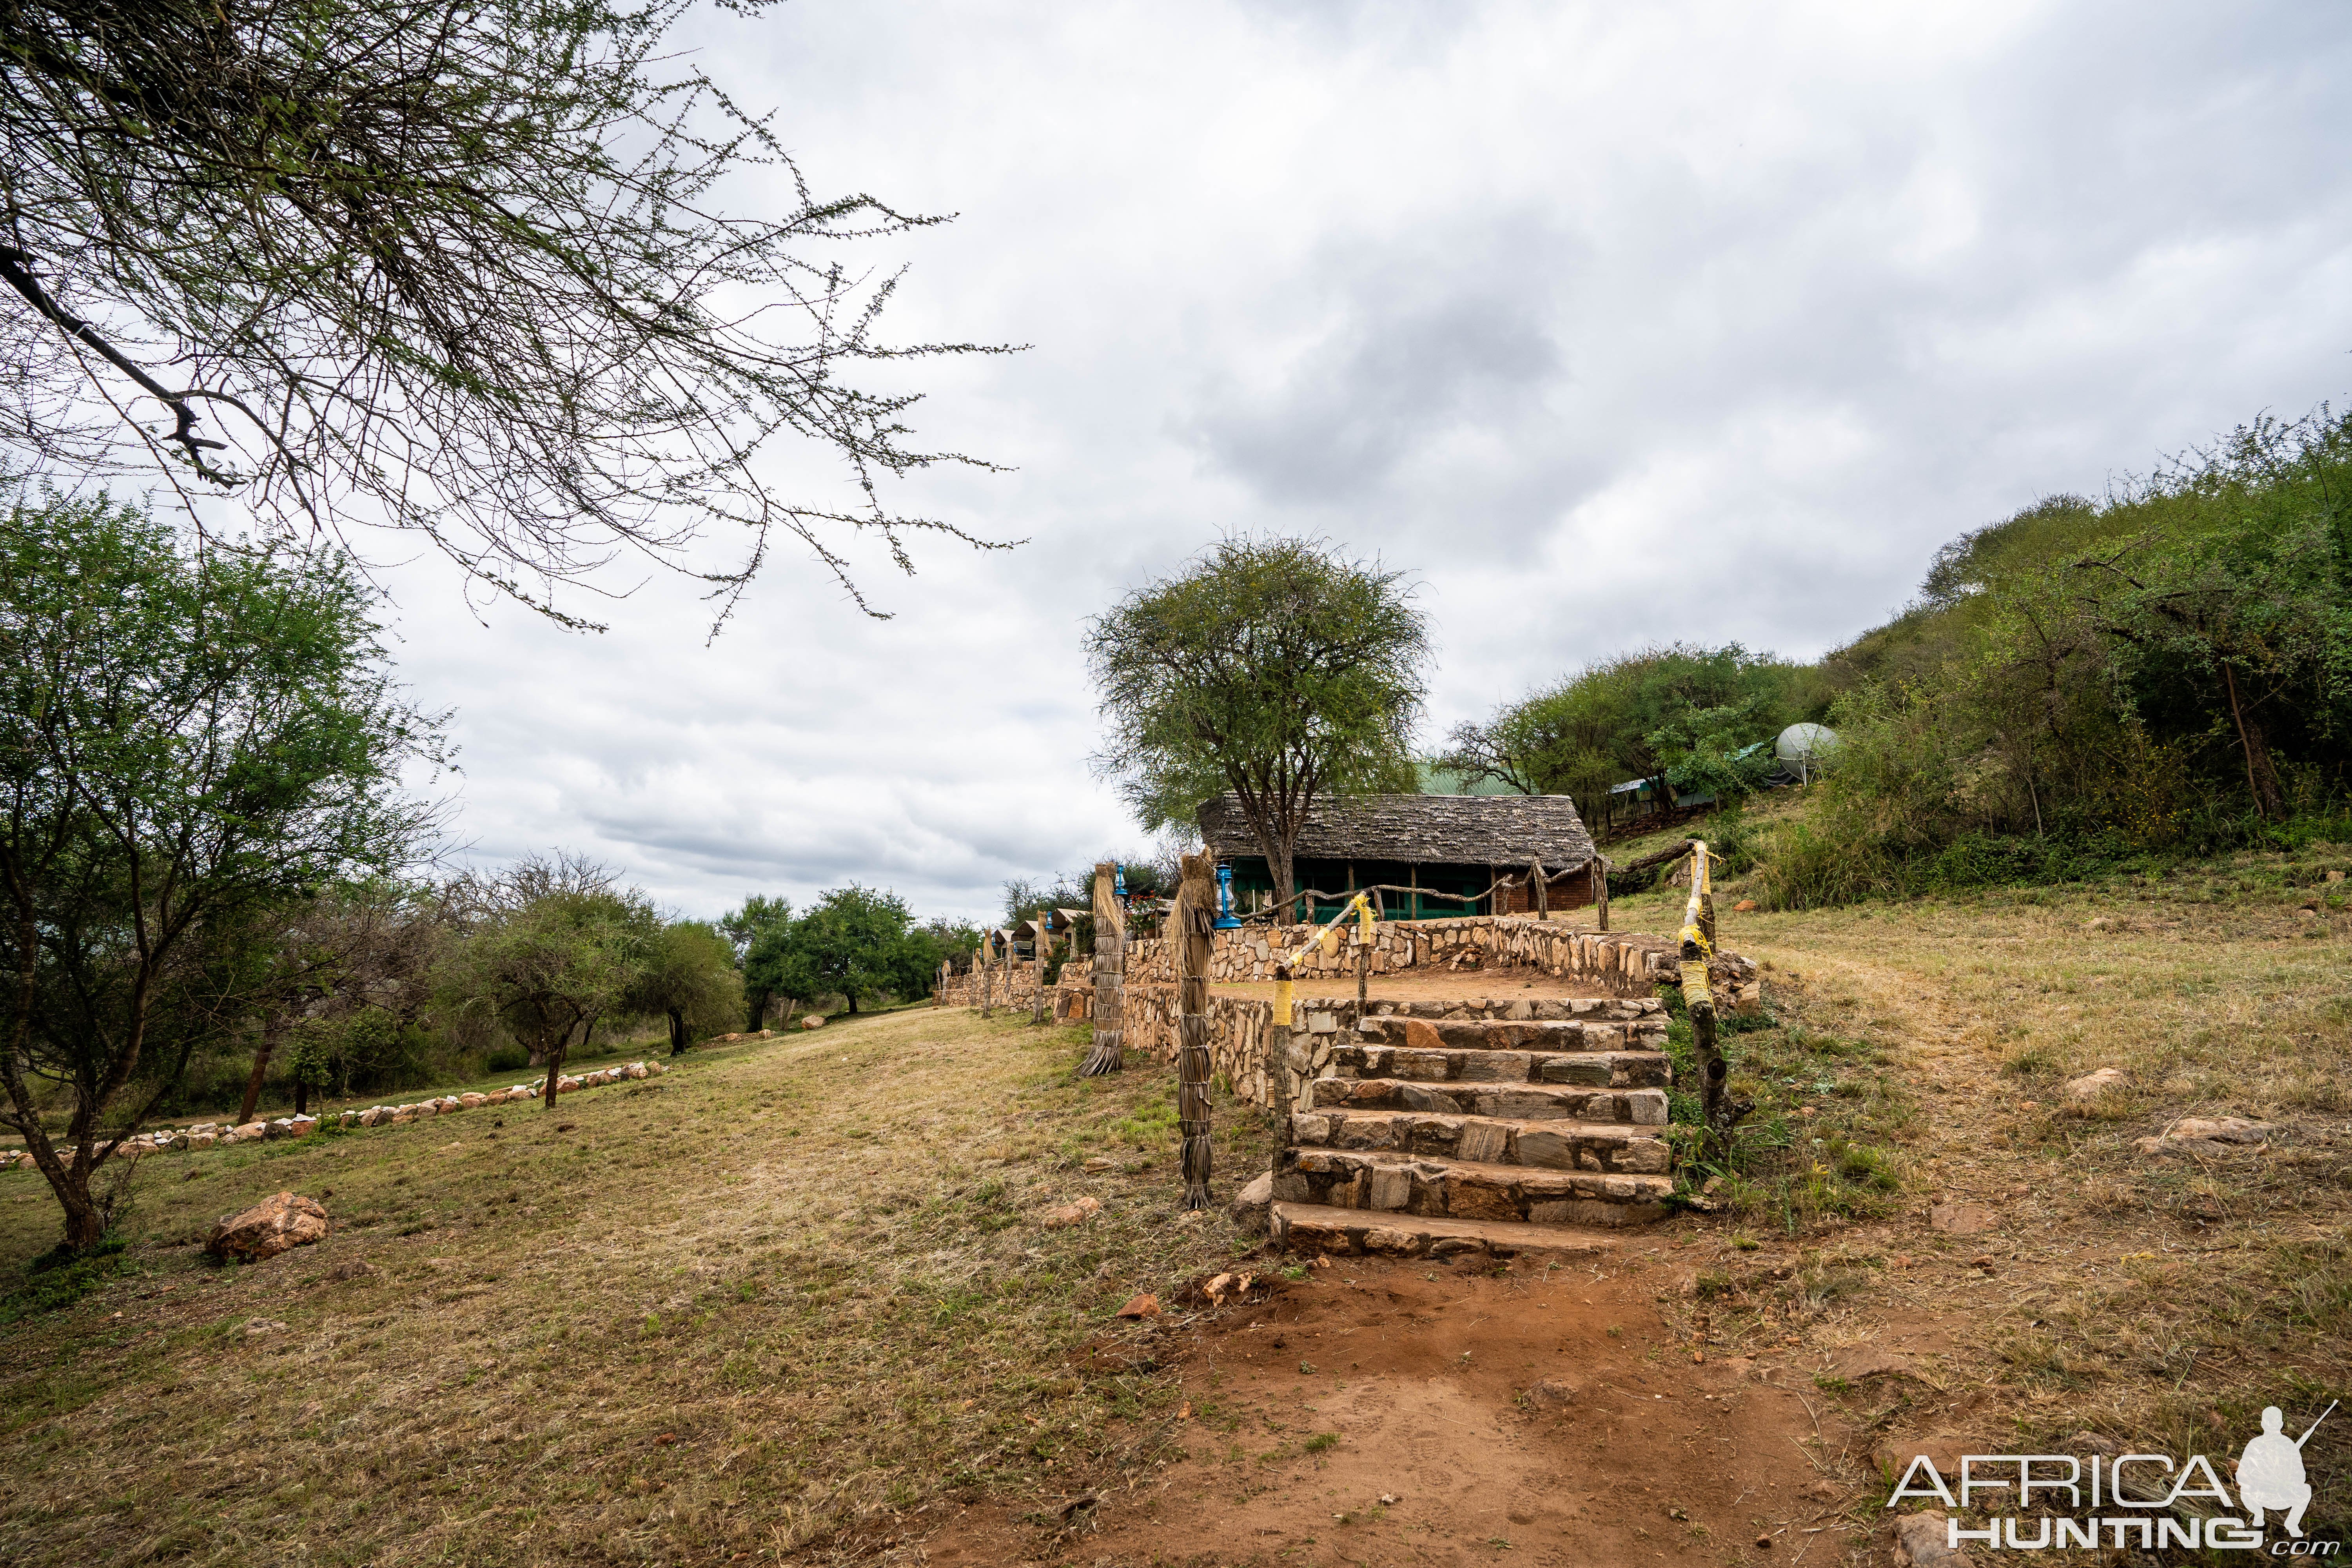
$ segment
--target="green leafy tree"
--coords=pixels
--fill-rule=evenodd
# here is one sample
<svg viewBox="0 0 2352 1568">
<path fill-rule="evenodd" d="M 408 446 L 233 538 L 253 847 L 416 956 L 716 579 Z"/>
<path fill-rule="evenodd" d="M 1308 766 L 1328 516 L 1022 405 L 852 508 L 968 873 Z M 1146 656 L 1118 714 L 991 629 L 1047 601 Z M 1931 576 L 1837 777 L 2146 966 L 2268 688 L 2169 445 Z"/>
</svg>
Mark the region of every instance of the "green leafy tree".
<svg viewBox="0 0 2352 1568">
<path fill-rule="evenodd" d="M 784 925 L 771 928 L 753 947 L 745 969 L 747 984 L 760 984 L 779 994 L 808 998 L 836 993 L 845 997 L 850 1014 L 857 1013 L 860 999 L 921 994 L 936 962 L 932 944 L 914 931 L 911 910 L 895 893 L 853 885 L 822 893 L 806 912 Z"/>
<path fill-rule="evenodd" d="M 744 988 L 729 940 L 708 921 L 677 921 L 665 925 L 646 948 L 643 966 L 625 1001 L 625 1010 L 662 1016 L 668 1024 L 673 1056 L 682 1055 L 696 1036 L 721 1032 L 727 1022 L 742 1015 Z"/>
<path fill-rule="evenodd" d="M 784 898 L 753 894 L 740 907 L 723 916 L 717 926 L 730 946 L 736 966 L 743 974 L 743 988 L 747 1010 L 746 1030 L 756 1031 L 763 1026 L 777 993 L 759 981 L 749 966 L 749 954 L 769 931 L 788 924 L 793 917 L 793 905 Z"/>
<path fill-rule="evenodd" d="M 457 561 L 473 583 L 560 616 L 549 591 L 623 552 L 688 572 L 716 585 L 727 611 L 780 533 L 796 536 L 856 594 L 837 544 L 853 529 L 878 532 L 902 567 L 909 534 L 958 529 L 887 508 L 880 481 L 961 456 L 908 444 L 912 393 L 854 385 L 859 364 L 982 350 L 969 344 L 887 344 L 876 331 L 898 275 L 846 268 L 829 251 L 935 224 L 864 195 L 814 196 L 764 116 L 741 110 L 692 68 L 670 35 L 692 0 L 648 5 L 234 0 L 14 0 L 0 8 L 0 397 L 9 437 L 65 466 L 142 468 L 194 496 L 234 491 L 249 514 L 305 539 L 355 517 L 414 533 Z M 777 437 L 846 469 L 848 503 L 778 493 Z M 772 219 L 722 209 L 719 198 L 746 180 L 796 195 Z M 735 564 L 712 566 L 695 549 L 709 523 L 748 541 Z"/>
<path fill-rule="evenodd" d="M 1712 649 L 1679 644 L 1601 659 L 1559 684 L 1504 707 L 1488 720 L 1458 724 L 1439 763 L 1472 780 L 1492 779 L 1527 794 L 1566 794 L 1579 800 L 1597 827 L 1608 826 L 1612 786 L 1631 780 L 1656 780 L 1736 795 L 1756 788 L 1771 765 L 1769 758 L 1738 759 L 1735 753 L 1800 719 L 1819 719 L 1832 695 L 1831 680 L 1819 669 L 1750 653 L 1738 644 Z"/>
<path fill-rule="evenodd" d="M 29 500 L 19 489 L 0 530 L 0 960 L 10 978 L 0 1121 L 22 1137 L 64 1211 L 66 1243 L 81 1249 L 101 1239 L 106 1221 L 92 1177 L 179 1081 L 192 1051 L 232 1027 L 253 994 L 284 910 L 323 884 L 402 868 L 433 823 L 433 811 L 400 787 L 403 768 L 438 761 L 440 718 L 403 703 L 387 676 L 370 591 L 343 558 L 331 552 L 188 547 L 170 531 L 104 499 Z"/>
<path fill-rule="evenodd" d="M 1094 765 L 1114 780 L 1146 828 L 1195 833 L 1198 806 L 1221 793 L 1233 792 L 1273 872 L 1280 902 L 1294 897 L 1293 847 L 1314 802 L 1339 795 L 1412 791 L 1416 779 L 1410 738 L 1423 700 L 1430 652 L 1427 625 L 1402 574 L 1350 559 L 1323 541 L 1224 541 L 1175 575 L 1139 589 L 1088 624 L 1087 647 L 1107 733 Z"/>
<path fill-rule="evenodd" d="M 499 1020 L 547 1073 L 543 1106 L 552 1108 L 564 1060 L 575 1044 L 584 1043 L 600 1019 L 629 1012 L 662 934 L 662 923 L 645 894 L 619 887 L 613 872 L 576 856 L 562 853 L 552 858 L 528 857 L 500 873 L 463 877 L 446 893 L 459 936 L 441 971 L 449 1005 L 487 1013 Z"/>
</svg>

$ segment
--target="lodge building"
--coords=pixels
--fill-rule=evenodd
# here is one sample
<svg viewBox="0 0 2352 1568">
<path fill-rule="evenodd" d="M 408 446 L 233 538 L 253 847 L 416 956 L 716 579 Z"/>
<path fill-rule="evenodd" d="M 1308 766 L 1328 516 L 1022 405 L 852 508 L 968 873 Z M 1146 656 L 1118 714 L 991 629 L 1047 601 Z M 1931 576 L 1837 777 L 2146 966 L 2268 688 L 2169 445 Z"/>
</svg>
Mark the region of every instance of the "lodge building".
<svg viewBox="0 0 2352 1568">
<path fill-rule="evenodd" d="M 1293 848 L 1294 881 L 1303 899 L 1300 918 L 1322 919 L 1359 889 L 1387 883 L 1409 891 L 1382 893 L 1383 918 L 1396 920 L 1534 911 L 1538 904 L 1534 878 L 1540 868 L 1544 908 L 1555 912 L 1593 903 L 1601 868 L 1593 842 L 1569 795 L 1381 795 L 1335 798 L 1311 806 Z M 1236 796 L 1229 794 L 1202 805 L 1196 818 L 1211 855 L 1232 868 L 1236 911 L 1270 908 L 1276 887 L 1265 856 Z"/>
</svg>

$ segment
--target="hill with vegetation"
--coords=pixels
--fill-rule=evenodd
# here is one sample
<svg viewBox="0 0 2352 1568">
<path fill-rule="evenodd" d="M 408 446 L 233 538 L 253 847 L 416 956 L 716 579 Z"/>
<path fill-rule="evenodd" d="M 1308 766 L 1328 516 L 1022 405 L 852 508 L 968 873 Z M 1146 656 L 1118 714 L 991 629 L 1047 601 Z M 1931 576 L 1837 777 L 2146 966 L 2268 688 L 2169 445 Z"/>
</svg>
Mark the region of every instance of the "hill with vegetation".
<svg viewBox="0 0 2352 1568">
<path fill-rule="evenodd" d="M 2324 407 L 2300 421 L 2262 418 L 2100 500 L 2049 496 L 1938 550 L 1910 607 L 1811 664 L 1685 644 L 1612 657 L 1455 732 L 1449 767 L 1593 803 L 1622 779 L 1650 778 L 1715 796 L 1725 805 L 1700 832 L 1730 852 L 1735 873 L 1753 869 L 1758 898 L 1787 909 L 1982 885 L 2063 880 L 2104 869 L 2352 837 L 2347 791 L 2352 754 L 2352 419 Z M 1835 764 L 1796 810 L 1759 826 L 1743 816 L 1771 763 L 1755 743 L 1803 719 L 1828 722 L 1841 738 Z"/>
</svg>

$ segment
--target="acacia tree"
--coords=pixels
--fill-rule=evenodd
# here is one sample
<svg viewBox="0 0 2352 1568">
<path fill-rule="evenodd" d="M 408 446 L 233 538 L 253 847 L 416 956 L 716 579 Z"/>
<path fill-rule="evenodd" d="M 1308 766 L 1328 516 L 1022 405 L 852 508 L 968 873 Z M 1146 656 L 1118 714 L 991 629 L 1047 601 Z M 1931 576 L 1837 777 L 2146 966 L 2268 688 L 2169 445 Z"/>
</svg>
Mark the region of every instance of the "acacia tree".
<svg viewBox="0 0 2352 1568">
<path fill-rule="evenodd" d="M 324 1082 L 329 1061 L 320 1037 L 372 1008 L 384 1011 L 400 1023 L 414 1020 L 425 999 L 427 970 L 440 945 L 439 910 L 425 889 L 386 879 L 324 888 L 282 911 L 272 934 L 266 968 L 254 989 L 256 1053 L 236 1120 L 243 1123 L 253 1119 L 271 1063 L 289 1034 L 299 1033 L 310 1049 L 295 1077 L 297 1114 L 307 1109 L 308 1089 Z"/>
<path fill-rule="evenodd" d="M 484 586 L 578 626 L 550 594 L 621 554 L 678 567 L 710 583 L 723 617 L 780 531 L 797 537 L 856 595 L 839 549 L 845 531 L 875 531 L 904 570 L 910 532 L 962 533 L 948 522 L 891 511 L 878 481 L 964 456 L 907 444 L 912 393 L 853 386 L 843 374 L 859 363 L 983 351 L 970 343 L 887 344 L 876 326 L 898 277 L 849 271 L 829 250 L 936 224 L 862 194 L 817 197 L 768 127 L 679 61 L 669 34 L 695 0 L 624 6 L 606 0 L 6 0 L 0 18 L 0 437 L 77 470 L 127 467 L 167 479 L 187 500 L 235 492 L 247 512 L 303 537 L 354 516 L 419 534 Z M 776 437 L 838 459 L 845 501 L 793 500 L 766 478 Z M 795 195 L 781 217 L 722 211 L 718 188 L 761 166 Z M 712 566 L 691 549 L 710 524 L 741 539 L 731 565 Z"/>
<path fill-rule="evenodd" d="M 66 1244 L 79 1250 L 100 1240 L 108 1218 L 92 1177 L 179 1081 L 192 1050 L 232 1025 L 251 996 L 283 910 L 334 879 L 399 868 L 432 822 L 432 810 L 399 788 L 404 765 L 438 762 L 440 718 L 403 704 L 387 678 L 366 587 L 338 553 L 184 549 L 171 531 L 101 498 L 27 504 L 20 490 L 0 527 L 0 957 L 9 982 L 0 1121 L 21 1135 L 64 1211 Z"/>
<path fill-rule="evenodd" d="M 624 1002 L 625 1010 L 663 1016 L 668 1024 L 672 1056 L 683 1055 L 698 1029 L 709 1033 L 719 1020 L 738 1016 L 744 1004 L 744 989 L 735 966 L 733 951 L 726 938 L 708 921 L 677 921 L 665 925 L 646 947 L 642 970 Z"/>
<path fill-rule="evenodd" d="M 460 935 L 443 971 L 443 985 L 452 1005 L 488 1012 L 530 1052 L 530 1064 L 547 1068 L 543 1105 L 552 1108 L 564 1061 L 574 1044 L 585 1041 L 600 1018 L 623 1011 L 643 977 L 662 925 L 649 900 L 637 889 L 619 888 L 614 873 L 579 856 L 560 852 L 553 859 L 529 856 L 501 872 L 459 878 L 446 893 Z"/>
<path fill-rule="evenodd" d="M 1087 626 L 1087 650 L 1107 733 L 1094 762 L 1098 773 L 1115 779 L 1146 828 L 1195 832 L 1197 807 L 1221 792 L 1233 792 L 1273 872 L 1279 903 L 1294 897 L 1293 849 L 1310 806 L 1326 796 L 1415 788 L 1410 734 L 1424 697 L 1428 628 L 1402 574 L 1349 559 L 1321 540 L 1224 541 L 1172 577 L 1140 587 Z"/>
<path fill-rule="evenodd" d="M 925 985 L 939 954 L 932 942 L 911 929 L 914 917 L 905 901 L 891 892 L 853 885 L 822 893 L 807 911 L 797 919 L 771 928 L 753 947 L 745 967 L 746 982 L 782 994 L 814 998 L 830 992 L 844 995 L 850 1014 L 856 1014 L 860 998 L 912 994 Z"/>
<path fill-rule="evenodd" d="M 755 1032 L 762 1026 L 777 993 L 751 973 L 748 960 L 752 949 L 770 930 L 790 923 L 793 911 L 789 900 L 781 897 L 752 895 L 738 909 L 724 915 L 717 927 L 730 945 L 736 968 L 742 972 L 747 1016 L 746 1030 Z"/>
</svg>

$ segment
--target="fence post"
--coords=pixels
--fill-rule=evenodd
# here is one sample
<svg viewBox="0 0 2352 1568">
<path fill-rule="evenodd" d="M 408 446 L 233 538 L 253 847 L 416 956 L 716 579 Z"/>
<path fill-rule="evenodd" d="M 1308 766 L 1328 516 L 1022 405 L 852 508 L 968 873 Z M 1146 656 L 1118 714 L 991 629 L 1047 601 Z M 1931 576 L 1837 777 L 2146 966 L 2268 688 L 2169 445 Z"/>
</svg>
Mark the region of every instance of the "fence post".
<svg viewBox="0 0 2352 1568">
<path fill-rule="evenodd" d="M 1080 1076 L 1097 1076 L 1119 1070 L 1123 1068 L 1123 980 L 1124 934 L 1122 914 L 1114 892 L 1115 866 L 1110 862 L 1096 866 L 1092 893 L 1094 932 L 1093 976 L 1095 1023 L 1091 1049 L 1080 1070 Z"/>
<path fill-rule="evenodd" d="M 1692 842 L 1690 887 L 1681 934 L 1680 968 L 1684 1001 L 1693 1027 L 1694 1052 L 1699 1072 L 1703 1116 L 1711 1141 L 1721 1146 L 1730 1120 L 1726 1104 L 1727 1065 L 1718 1047 L 1717 1013 L 1709 986 L 1708 962 L 1714 952 L 1714 921 L 1708 847 L 1703 841 Z"/>
<path fill-rule="evenodd" d="M 1036 932 L 1033 952 L 1036 991 L 1032 1025 L 1043 1025 L 1046 1016 L 1045 976 L 1050 942 L 1048 928 L 1050 910 L 1040 910 L 1034 919 Z"/>
<path fill-rule="evenodd" d="M 983 932 L 982 944 L 975 955 L 976 978 L 981 993 L 981 1013 L 984 1019 L 992 1016 L 993 988 L 993 932 Z"/>
<path fill-rule="evenodd" d="M 1530 874 L 1534 895 L 1533 907 L 1540 921 L 1548 921 L 1548 879 L 1540 860 L 1531 862 Z"/>
<path fill-rule="evenodd" d="M 1596 886 L 1595 900 L 1599 931 L 1605 933 L 1609 931 L 1609 892 L 1607 874 L 1608 869 L 1607 861 L 1596 851 L 1591 864 Z"/>
<path fill-rule="evenodd" d="M 1208 976 L 1214 911 L 1213 879 L 1208 856 L 1188 854 L 1181 858 L 1181 879 L 1176 903 L 1173 939 L 1178 948 L 1179 994 L 1179 1113 L 1182 1145 L 1181 1166 L 1186 1187 L 1182 1206 L 1190 1211 L 1208 1207 L 1212 1157 L 1209 1087 L 1211 1065 Z"/>
</svg>

